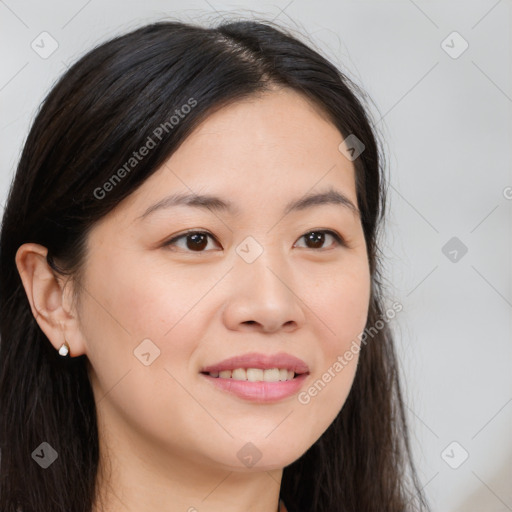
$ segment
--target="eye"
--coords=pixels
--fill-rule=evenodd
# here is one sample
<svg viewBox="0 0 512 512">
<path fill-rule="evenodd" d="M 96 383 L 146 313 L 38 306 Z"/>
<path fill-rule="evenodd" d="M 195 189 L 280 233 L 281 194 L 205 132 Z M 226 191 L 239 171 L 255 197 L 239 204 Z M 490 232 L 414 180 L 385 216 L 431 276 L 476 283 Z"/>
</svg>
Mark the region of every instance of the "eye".
<svg viewBox="0 0 512 512">
<path fill-rule="evenodd" d="M 177 246 L 186 251 L 197 252 L 205 252 L 204 250 L 208 245 L 208 238 L 215 239 L 210 233 L 203 231 L 189 231 L 165 242 L 164 246 Z M 314 230 L 304 234 L 300 237 L 305 239 L 307 244 L 305 248 L 314 249 L 321 249 L 324 243 L 325 243 L 326 235 L 334 239 L 336 245 L 345 247 L 347 246 L 344 239 L 336 232 L 329 230 Z M 184 240 L 186 246 L 179 246 L 178 242 Z"/>
<path fill-rule="evenodd" d="M 208 242 L 208 237 L 214 240 L 213 236 L 210 233 L 201 231 L 191 231 L 173 238 L 165 242 L 164 246 L 176 246 L 178 241 L 185 238 L 185 245 L 184 249 L 194 252 L 206 252 L 202 250 L 207 246 Z"/>
<path fill-rule="evenodd" d="M 306 240 L 306 244 L 310 244 L 312 246 L 306 246 L 306 248 L 314 249 L 318 249 L 325 241 L 325 235 L 332 237 L 335 241 L 336 245 L 346 247 L 346 244 L 343 238 L 337 233 L 333 231 L 329 230 L 313 230 L 303 235 L 299 238 L 303 238 Z"/>
</svg>

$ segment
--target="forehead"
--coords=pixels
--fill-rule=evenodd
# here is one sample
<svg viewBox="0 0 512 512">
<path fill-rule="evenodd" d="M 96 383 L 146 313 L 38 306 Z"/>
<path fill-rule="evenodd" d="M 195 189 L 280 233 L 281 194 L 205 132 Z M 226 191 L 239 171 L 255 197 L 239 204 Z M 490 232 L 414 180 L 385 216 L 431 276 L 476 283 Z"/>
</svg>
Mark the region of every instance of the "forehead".
<svg viewBox="0 0 512 512">
<path fill-rule="evenodd" d="M 330 188 L 335 188 L 341 192 L 357 206 L 354 170 L 353 164 L 337 149 L 343 137 L 322 111 L 300 94 L 289 89 L 283 89 L 248 98 L 223 107 L 206 118 L 187 138 L 161 168 L 154 173 L 131 197 L 130 206 L 139 217 L 153 204 L 171 194 L 179 193 L 196 194 L 209 194 L 228 198 L 240 214 L 247 208 L 253 214 L 255 209 L 262 214 L 279 205 L 280 210 L 293 199 Z"/>
</svg>

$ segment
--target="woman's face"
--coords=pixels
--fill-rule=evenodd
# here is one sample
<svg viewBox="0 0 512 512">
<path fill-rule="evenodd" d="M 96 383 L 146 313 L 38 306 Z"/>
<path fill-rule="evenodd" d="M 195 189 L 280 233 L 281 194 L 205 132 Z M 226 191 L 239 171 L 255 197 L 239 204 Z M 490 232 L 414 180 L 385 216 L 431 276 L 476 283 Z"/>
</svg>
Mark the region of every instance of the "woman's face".
<svg viewBox="0 0 512 512">
<path fill-rule="evenodd" d="M 69 342 L 82 345 L 91 365 L 90 375 L 98 408 L 99 422 L 111 438 L 111 445 L 151 454 L 152 463 L 164 464 L 176 457 L 213 467 L 235 471 L 282 468 L 300 457 L 324 432 L 342 408 L 352 384 L 358 360 L 357 353 L 342 365 L 339 361 L 365 327 L 370 295 L 370 277 L 364 236 L 359 215 L 341 202 L 305 203 L 287 212 L 287 205 L 332 189 L 357 206 L 353 163 L 338 150 L 343 136 L 299 94 L 285 89 L 233 104 L 214 113 L 200 125 L 158 171 L 95 226 L 90 234 L 79 316 L 81 328 Z M 261 371 L 262 358 L 228 364 L 232 368 L 254 368 L 248 372 L 235 372 L 237 379 L 228 380 L 226 372 L 216 378 L 201 371 L 227 359 L 256 353 L 265 356 L 284 355 L 283 360 L 267 361 L 267 367 L 290 368 L 285 355 L 303 360 L 302 375 L 292 381 L 258 382 L 265 374 L 267 379 L 288 378 L 288 371 Z M 176 193 L 214 196 L 231 205 L 231 210 L 215 202 L 206 207 L 179 204 L 150 208 Z M 343 246 L 327 230 L 339 234 L 347 243 Z M 185 237 L 185 231 L 200 232 Z M 256 381 L 240 382 L 248 376 Z"/>
</svg>

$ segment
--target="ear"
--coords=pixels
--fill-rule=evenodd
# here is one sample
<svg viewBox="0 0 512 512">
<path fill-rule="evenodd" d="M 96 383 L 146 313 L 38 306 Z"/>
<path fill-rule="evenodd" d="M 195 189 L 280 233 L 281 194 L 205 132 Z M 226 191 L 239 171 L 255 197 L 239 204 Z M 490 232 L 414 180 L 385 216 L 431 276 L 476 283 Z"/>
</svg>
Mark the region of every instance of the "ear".
<svg viewBox="0 0 512 512">
<path fill-rule="evenodd" d="M 60 276 L 56 276 L 53 270 L 49 265 L 46 258 L 48 251 L 46 247 L 33 243 L 25 243 L 18 248 L 15 259 L 16 265 L 22 281 L 33 314 L 39 326 L 57 351 L 66 340 L 70 347 L 69 356 L 77 356 L 85 353 L 85 344 L 78 320 L 77 312 L 72 309 L 72 287 L 67 285 Z"/>
</svg>

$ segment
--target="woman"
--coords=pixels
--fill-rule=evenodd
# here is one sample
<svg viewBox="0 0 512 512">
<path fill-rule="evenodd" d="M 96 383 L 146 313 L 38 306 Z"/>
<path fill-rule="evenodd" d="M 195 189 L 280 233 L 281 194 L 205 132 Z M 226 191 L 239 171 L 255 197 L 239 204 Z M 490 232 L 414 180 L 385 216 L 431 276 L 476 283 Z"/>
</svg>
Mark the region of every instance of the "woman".
<svg viewBox="0 0 512 512">
<path fill-rule="evenodd" d="M 376 240 L 385 205 L 385 190 L 377 141 L 353 83 L 324 58 L 289 33 L 268 23 L 240 20 L 209 29 L 178 22 L 156 22 L 104 43 L 80 59 L 57 83 L 44 102 L 27 139 L 5 209 L 1 236 L 0 507 L 2 511 L 245 511 L 386 511 L 427 510 L 411 458 L 392 336 L 387 321 L 402 307 L 398 303 L 385 311 Z"/>
</svg>

